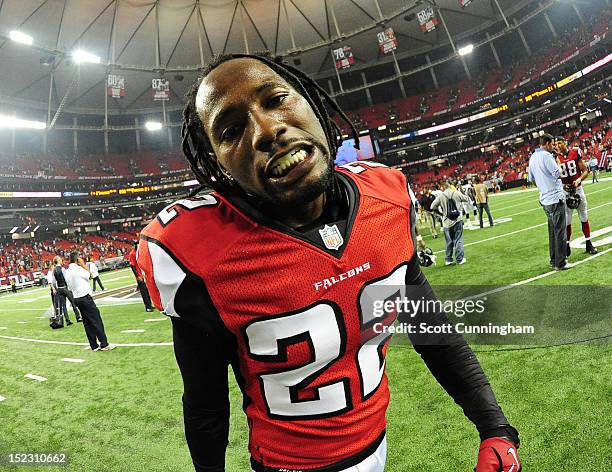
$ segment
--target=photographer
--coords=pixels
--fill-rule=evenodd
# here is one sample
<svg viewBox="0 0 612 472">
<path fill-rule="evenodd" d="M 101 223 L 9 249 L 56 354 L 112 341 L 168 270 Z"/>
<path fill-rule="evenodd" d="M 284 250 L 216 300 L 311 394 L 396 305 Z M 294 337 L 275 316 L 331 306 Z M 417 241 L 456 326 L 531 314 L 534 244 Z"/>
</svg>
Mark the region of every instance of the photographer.
<svg viewBox="0 0 612 472">
<path fill-rule="evenodd" d="M 68 288 L 65 276 L 65 270 L 62 266 L 63 260 L 61 256 L 54 256 L 52 274 L 48 279 L 51 286 L 55 288 L 54 292 L 54 305 L 56 316 L 61 319 L 62 314 L 66 321 L 66 325 L 69 326 L 73 323 L 69 320 L 66 302 L 66 298 L 69 300 L 72 306 L 77 322 L 81 322 L 81 315 L 77 307 L 71 290 Z"/>
</svg>

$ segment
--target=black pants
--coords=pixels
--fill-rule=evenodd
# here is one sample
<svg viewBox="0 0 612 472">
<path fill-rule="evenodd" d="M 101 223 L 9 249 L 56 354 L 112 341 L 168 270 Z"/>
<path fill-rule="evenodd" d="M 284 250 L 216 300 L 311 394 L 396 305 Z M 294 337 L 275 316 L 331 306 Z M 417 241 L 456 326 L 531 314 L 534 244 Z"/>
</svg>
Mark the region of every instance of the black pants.
<svg viewBox="0 0 612 472">
<path fill-rule="evenodd" d="M 77 320 L 78 320 L 82 317 L 76 304 L 72 292 L 65 287 L 58 287 L 56 291 L 55 303 L 56 303 L 56 313 L 57 311 L 60 317 L 62 315 L 61 311 L 63 310 L 63 314 L 67 323 L 69 321 L 66 304 L 66 298 L 69 300 L 73 308 L 73 310 Z M 60 309 L 57 308 L 58 304 L 60 307 Z"/>
<path fill-rule="evenodd" d="M 556 267 L 562 267 L 566 264 L 567 250 L 567 243 L 565 202 L 561 200 L 559 202 L 551 205 L 542 205 L 547 216 L 548 222 L 549 246 L 550 264 Z"/>
<path fill-rule="evenodd" d="M 76 298 L 75 301 L 81 313 L 83 324 L 90 346 L 92 350 L 102 347 L 103 348 L 109 345 L 105 332 L 104 326 L 100 314 L 100 312 L 91 295 L 86 295 L 88 296 Z"/>
<path fill-rule="evenodd" d="M 93 290 L 95 293 L 96 289 L 96 283 L 99 284 L 101 290 L 104 290 L 104 287 L 99 276 L 97 276 L 93 278 Z"/>
<path fill-rule="evenodd" d="M 491 213 L 488 203 L 478 203 L 478 210 L 479 216 L 480 228 L 483 228 L 483 210 L 485 210 L 488 216 L 490 226 L 492 227 L 494 224 Z"/>
<path fill-rule="evenodd" d="M 153 309 L 152 304 L 152 303 L 148 290 L 144 281 L 140 280 L 141 281 L 137 281 L 138 288 L 140 292 L 146 309 Z"/>
</svg>

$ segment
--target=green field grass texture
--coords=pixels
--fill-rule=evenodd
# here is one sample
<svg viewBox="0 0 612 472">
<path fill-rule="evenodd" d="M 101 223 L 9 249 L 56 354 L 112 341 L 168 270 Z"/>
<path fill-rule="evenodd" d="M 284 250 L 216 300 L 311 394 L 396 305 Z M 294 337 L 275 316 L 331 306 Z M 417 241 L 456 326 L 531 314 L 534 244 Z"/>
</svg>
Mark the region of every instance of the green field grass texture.
<svg viewBox="0 0 612 472">
<path fill-rule="evenodd" d="M 122 346 L 112 351 L 94 353 L 86 349 L 86 339 L 80 323 L 53 332 L 42 317 L 50 305 L 48 290 L 39 288 L 0 296 L 0 329 L 0 394 L 5 399 L 0 402 L 0 452 L 68 452 L 69 465 L 65 468 L 0 466 L 0 470 L 68 470 L 77 472 L 192 471 L 191 462 L 183 434 L 181 401 L 182 383 L 170 345 Z M 609 344 L 599 342 L 548 348 L 500 350 L 507 347 L 474 346 L 505 412 L 522 434 L 521 454 L 526 472 L 576 471 L 609 472 L 612 461 L 611 415 L 612 349 Z M 549 273 L 545 217 L 534 192 L 518 192 L 491 198 L 491 206 L 494 218 L 509 217 L 510 221 L 465 234 L 467 265 L 446 267 L 442 264 L 424 269 L 432 284 L 506 285 L 545 275 L 529 283 L 552 285 L 607 285 L 612 277 L 612 245 L 600 246 L 600 256 L 593 258 L 576 249 L 569 261 L 586 261 L 565 272 Z M 433 378 L 411 347 L 403 345 L 389 348 L 387 371 L 390 379 L 391 403 L 388 413 L 388 472 L 472 471 L 479 441 L 474 428 Z M 120 304 L 98 300 L 110 342 L 118 344 L 168 343 L 171 339 L 170 321 L 146 321 L 163 315 L 145 312 L 143 303 Z M 247 445 L 248 431 L 239 391 L 230 374 L 232 414 L 226 471 L 235 472 L 249 471 Z M 612 226 L 612 181 L 587 186 L 592 231 Z M 135 286 L 130 270 L 101 274 L 107 288 Z M 444 249 L 443 239 L 431 239 L 426 229 L 422 230 L 428 245 L 437 252 Z M 7 338 L 58 341 L 75 344 L 48 344 Z M 29 373 L 48 378 L 43 383 L 23 377 Z M 574 216 L 574 235 L 581 236 L 580 225 Z M 63 358 L 85 359 L 81 364 L 64 362 Z M 145 330 L 137 333 L 122 333 L 126 330 Z"/>
</svg>

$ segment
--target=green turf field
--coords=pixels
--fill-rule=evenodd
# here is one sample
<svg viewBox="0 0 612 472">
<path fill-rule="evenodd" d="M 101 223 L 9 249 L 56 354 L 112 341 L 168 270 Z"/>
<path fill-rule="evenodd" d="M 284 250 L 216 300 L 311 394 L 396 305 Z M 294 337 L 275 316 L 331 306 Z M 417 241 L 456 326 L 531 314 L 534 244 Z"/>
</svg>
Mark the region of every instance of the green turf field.
<svg viewBox="0 0 612 472">
<path fill-rule="evenodd" d="M 110 343 L 136 345 L 121 346 L 110 352 L 89 352 L 82 326 L 78 324 L 53 332 L 42 317 L 50 305 L 48 289 L 36 289 L 0 296 L 0 397 L 0 452 L 68 452 L 70 465 L 62 470 L 85 472 L 190 471 L 191 463 L 183 435 L 181 401 L 182 384 L 170 346 L 161 344 L 170 342 L 170 321 L 144 321 L 163 317 L 158 313 L 145 313 L 142 303 L 120 304 L 112 300 L 98 300 Z M 522 444 L 520 452 L 526 472 L 560 471 L 608 472 L 612 463 L 612 422 L 611 418 L 612 348 L 605 341 L 539 349 L 507 350 L 508 346 L 474 346 L 508 417 L 521 432 Z M 441 264 L 424 270 L 432 284 L 506 285 L 539 277 L 528 283 L 555 285 L 607 285 L 612 278 L 612 243 L 600 246 L 600 254 L 592 258 L 575 248 L 569 262 L 580 262 L 569 271 L 552 273 L 548 265 L 546 221 L 535 192 L 519 192 L 493 196 L 491 204 L 494 219 L 512 218 L 491 228 L 465 232 L 467 264 L 444 267 L 442 252 L 437 253 Z M 391 404 L 388 414 L 388 472 L 472 471 L 478 445 L 477 434 L 409 346 L 391 346 L 386 369 L 390 378 Z M 226 465 L 229 472 L 248 471 L 247 424 L 241 409 L 241 397 L 232 379 L 232 425 Z M 586 186 L 592 231 L 608 227 L 612 232 L 612 180 Z M 101 274 L 107 289 L 135 284 L 130 270 Z M 431 239 L 426 229 L 422 230 L 428 245 L 437 252 L 444 250 L 443 238 Z M 46 468 L 0 466 L 0 470 L 50 470 Z M 48 378 L 44 383 L 23 377 L 31 373 Z M 574 236 L 581 236 L 580 225 L 574 215 Z M 611 335 L 609 322 L 603 324 L 601 335 Z M 37 343 L 33 340 L 63 341 L 68 344 Z M 66 363 L 63 358 L 85 359 L 82 363 Z M 125 330 L 141 330 L 145 332 L 121 333 Z"/>
</svg>

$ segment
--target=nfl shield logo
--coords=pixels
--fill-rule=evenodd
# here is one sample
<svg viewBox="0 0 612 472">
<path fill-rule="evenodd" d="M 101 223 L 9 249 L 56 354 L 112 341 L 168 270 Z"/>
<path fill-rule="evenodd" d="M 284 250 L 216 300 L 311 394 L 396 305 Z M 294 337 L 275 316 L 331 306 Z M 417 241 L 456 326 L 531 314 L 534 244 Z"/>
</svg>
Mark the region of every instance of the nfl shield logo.
<svg viewBox="0 0 612 472">
<path fill-rule="evenodd" d="M 319 230 L 319 232 L 324 243 L 326 248 L 333 250 L 337 250 L 343 245 L 344 241 L 342 236 L 337 226 L 338 225 L 329 226 L 325 224 L 324 228 Z"/>
</svg>

